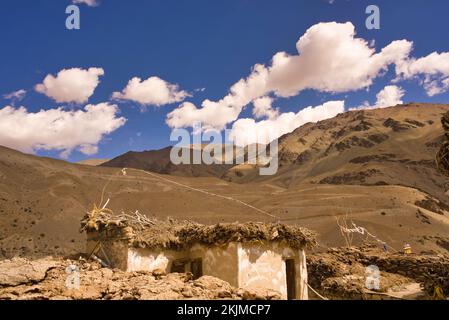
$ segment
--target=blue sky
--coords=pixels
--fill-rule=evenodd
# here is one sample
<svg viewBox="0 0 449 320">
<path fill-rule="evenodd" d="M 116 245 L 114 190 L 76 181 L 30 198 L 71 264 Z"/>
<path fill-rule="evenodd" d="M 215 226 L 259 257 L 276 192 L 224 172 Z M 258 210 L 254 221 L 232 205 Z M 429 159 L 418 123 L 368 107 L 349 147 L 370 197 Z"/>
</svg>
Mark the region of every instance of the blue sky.
<svg viewBox="0 0 449 320">
<path fill-rule="evenodd" d="M 35 85 L 41 83 L 48 74 L 56 75 L 61 69 L 100 67 L 105 72 L 88 103 L 93 104 L 110 101 L 113 92 L 121 91 L 132 77 L 148 78 L 156 76 L 189 92 L 194 96 L 185 99 L 199 107 L 204 99 L 219 100 L 227 94 L 230 87 L 240 79 L 248 76 L 256 63 L 269 65 L 273 55 L 280 51 L 297 54 L 295 44 L 308 28 L 320 22 L 352 22 L 359 37 L 369 41 L 374 40 L 377 52 L 395 40 L 406 39 L 414 42 L 413 57 L 423 57 L 433 52 L 448 52 L 449 2 L 444 0 L 420 1 L 395 0 L 389 1 L 335 0 L 333 4 L 323 0 L 284 0 L 280 1 L 236 0 L 217 1 L 203 0 L 181 1 L 163 0 L 101 0 L 98 7 L 81 6 L 81 30 L 69 30 L 65 29 L 66 9 L 71 0 L 17 0 L 1 2 L 0 35 L 3 47 L 0 53 L 0 96 L 22 89 L 28 91 L 23 100 L 15 103 L 15 107 L 24 106 L 30 112 L 62 106 L 71 110 L 84 106 L 58 103 L 33 89 Z M 149 105 L 143 113 L 138 103 L 114 101 L 120 109 L 120 116 L 127 118 L 127 123 L 100 141 L 98 154 L 88 156 L 74 149 L 68 160 L 77 161 L 88 158 L 110 158 L 131 150 L 159 149 L 173 143 L 169 140 L 171 129 L 166 123 L 166 115 L 181 104 L 175 103 L 157 107 Z M 330 93 L 307 89 L 292 97 L 276 99 L 275 105 L 283 112 L 296 111 L 304 107 L 315 106 L 331 100 L 345 100 L 345 108 L 360 106 L 365 100 L 375 104 L 377 93 L 394 79 L 394 72 L 390 69 L 387 74 L 376 78 L 373 85 L 366 89 L 340 93 Z M 448 91 L 429 97 L 416 78 L 399 83 L 405 92 L 404 101 L 436 102 L 447 103 L 449 99 Z M 365 26 L 365 8 L 370 4 L 377 4 L 381 10 L 381 30 L 367 30 Z M 61 150 L 37 151 L 36 154 L 57 157 Z M 249 105 L 240 113 L 240 118 L 252 117 L 252 109 Z M 8 98 L 0 101 L 0 108 L 12 104 Z M 205 88 L 202 92 L 194 89 Z"/>
</svg>

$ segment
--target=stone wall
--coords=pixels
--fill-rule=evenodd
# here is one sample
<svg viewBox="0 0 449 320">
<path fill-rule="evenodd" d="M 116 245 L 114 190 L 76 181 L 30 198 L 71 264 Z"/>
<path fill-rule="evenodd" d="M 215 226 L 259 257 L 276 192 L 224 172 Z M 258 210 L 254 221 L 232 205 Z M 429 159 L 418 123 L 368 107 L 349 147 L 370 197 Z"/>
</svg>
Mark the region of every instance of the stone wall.
<svg viewBox="0 0 449 320">
<path fill-rule="evenodd" d="M 421 284 L 424 288 L 428 295 L 432 296 L 436 286 L 441 287 L 447 296 L 449 293 L 449 257 L 441 255 L 434 255 L 416 254 L 406 255 L 398 253 L 387 253 L 383 251 L 375 246 L 368 246 L 359 248 L 331 248 L 326 252 L 309 255 L 308 260 L 309 282 L 311 286 L 317 289 L 327 289 L 326 294 L 332 293 L 331 290 L 327 290 L 328 280 L 333 278 L 337 282 L 353 277 L 361 279 L 361 286 L 350 286 L 348 281 L 343 287 L 346 288 L 344 294 L 348 294 L 348 296 L 340 296 L 340 298 L 354 298 L 356 294 L 360 294 L 365 289 L 364 284 L 366 267 L 372 265 L 377 266 L 381 272 L 385 272 L 391 275 L 399 275 L 413 280 Z"/>
<path fill-rule="evenodd" d="M 387 257 L 383 256 L 379 257 L 373 256 L 368 256 L 364 258 L 366 262 L 378 266 L 381 270 L 402 275 L 410 278 L 422 284 L 428 293 L 428 294 L 432 295 L 436 286 L 441 287 L 446 294 L 449 294 L 449 259 L 444 257 L 420 255 L 391 255 Z"/>
</svg>

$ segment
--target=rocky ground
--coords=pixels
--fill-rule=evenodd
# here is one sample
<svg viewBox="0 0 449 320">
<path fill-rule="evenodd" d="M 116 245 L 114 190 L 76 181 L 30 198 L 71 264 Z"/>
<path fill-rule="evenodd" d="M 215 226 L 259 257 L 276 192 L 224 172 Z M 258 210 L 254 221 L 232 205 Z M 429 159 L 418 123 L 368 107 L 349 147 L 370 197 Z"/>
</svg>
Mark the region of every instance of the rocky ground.
<svg viewBox="0 0 449 320">
<path fill-rule="evenodd" d="M 191 274 L 170 274 L 139 272 L 127 273 L 117 269 L 102 268 L 97 262 L 87 261 L 82 258 L 75 260 L 68 260 L 48 258 L 33 261 L 20 258 L 0 261 L 0 300 L 57 300 L 66 299 L 89 300 L 158 300 L 203 299 L 276 300 L 281 298 L 279 293 L 270 290 L 233 288 L 229 283 L 207 275 L 193 281 Z M 309 283 L 320 295 L 330 299 L 364 300 L 391 299 L 395 300 L 402 299 L 419 300 L 435 298 L 435 288 L 440 287 L 443 295 L 436 298 L 445 299 L 449 293 L 449 257 L 441 255 L 405 255 L 397 253 L 385 253 L 372 245 L 359 248 L 335 248 L 323 253 L 308 254 L 308 263 Z M 380 271 L 380 288 L 371 290 L 366 288 L 367 266 L 376 265 Z M 67 268 L 75 266 L 79 272 L 79 290 L 69 289 L 66 283 L 69 274 Z M 322 299 L 311 290 L 309 290 L 310 299 Z"/>
<path fill-rule="evenodd" d="M 269 300 L 280 299 L 280 295 L 276 292 L 265 290 L 236 289 L 226 282 L 210 276 L 204 276 L 194 281 L 191 274 L 167 274 L 140 272 L 128 273 L 115 269 L 102 268 L 100 264 L 83 260 L 55 260 L 51 258 L 32 261 L 18 258 L 0 262 L 0 300 L 127 300 L 153 300 L 208 299 Z M 76 266 L 79 276 L 79 289 L 70 289 L 66 283 L 71 266 Z"/>
</svg>

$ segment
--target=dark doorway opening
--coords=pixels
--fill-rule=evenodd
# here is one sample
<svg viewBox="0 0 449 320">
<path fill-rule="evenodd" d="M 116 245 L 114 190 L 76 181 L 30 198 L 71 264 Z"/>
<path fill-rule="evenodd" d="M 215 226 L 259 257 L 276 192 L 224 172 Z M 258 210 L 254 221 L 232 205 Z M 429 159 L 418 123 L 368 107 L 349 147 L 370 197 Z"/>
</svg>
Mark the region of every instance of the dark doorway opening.
<svg viewBox="0 0 449 320">
<path fill-rule="evenodd" d="M 288 300 L 292 300 L 296 299 L 296 279 L 295 260 L 293 259 L 287 259 L 286 261 L 285 259 L 286 270 L 287 290 L 287 296 Z"/>
<path fill-rule="evenodd" d="M 177 260 L 172 263 L 171 270 L 170 272 L 173 273 L 185 273 L 186 271 L 186 261 L 184 260 Z"/>
<path fill-rule="evenodd" d="M 191 272 L 193 275 L 193 279 L 195 280 L 203 276 L 202 260 L 201 258 L 199 259 L 192 260 L 191 265 Z"/>
</svg>

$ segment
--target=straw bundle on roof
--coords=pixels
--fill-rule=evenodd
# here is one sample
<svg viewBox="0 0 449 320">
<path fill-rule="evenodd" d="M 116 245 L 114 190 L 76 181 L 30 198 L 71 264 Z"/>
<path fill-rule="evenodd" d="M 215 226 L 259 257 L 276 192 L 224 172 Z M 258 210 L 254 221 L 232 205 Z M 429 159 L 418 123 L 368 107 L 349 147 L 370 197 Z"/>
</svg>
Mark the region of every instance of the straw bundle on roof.
<svg viewBox="0 0 449 320">
<path fill-rule="evenodd" d="M 284 242 L 293 248 L 311 247 L 316 245 L 315 234 L 307 229 L 295 226 L 290 226 L 279 223 L 260 223 L 256 222 L 242 223 L 222 223 L 209 226 L 187 221 L 178 221 L 171 219 L 164 221 L 155 219 L 151 219 L 137 213 L 133 215 L 120 215 L 116 216 L 109 212 L 92 212 L 85 216 L 82 222 L 81 232 L 98 232 L 100 237 L 110 240 L 116 239 L 127 240 L 131 246 L 145 248 L 160 248 L 178 250 L 188 247 L 194 244 L 213 245 L 224 245 L 231 242 Z"/>
</svg>

